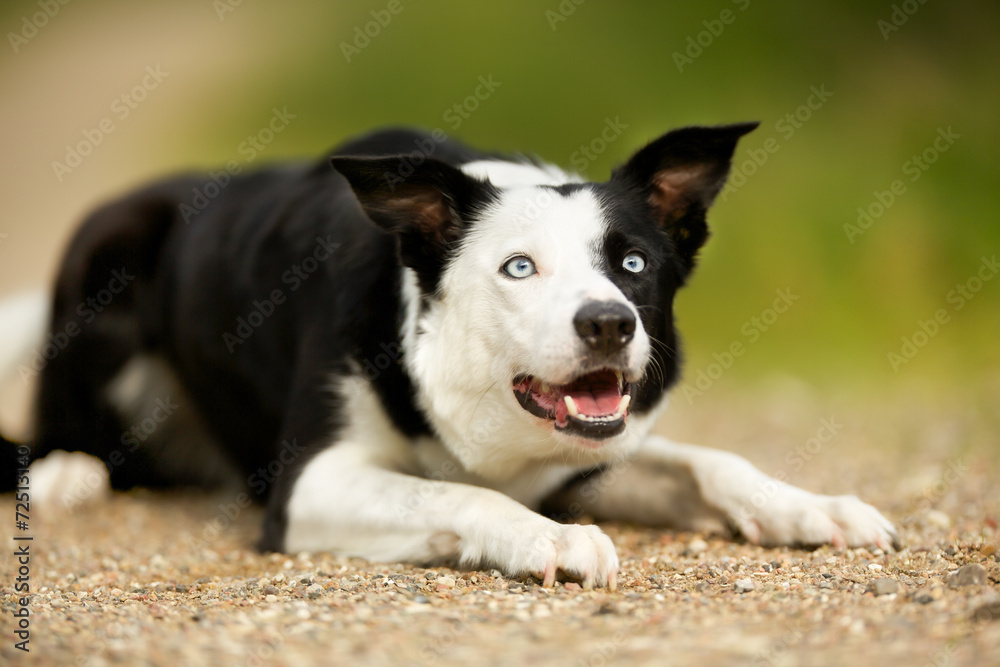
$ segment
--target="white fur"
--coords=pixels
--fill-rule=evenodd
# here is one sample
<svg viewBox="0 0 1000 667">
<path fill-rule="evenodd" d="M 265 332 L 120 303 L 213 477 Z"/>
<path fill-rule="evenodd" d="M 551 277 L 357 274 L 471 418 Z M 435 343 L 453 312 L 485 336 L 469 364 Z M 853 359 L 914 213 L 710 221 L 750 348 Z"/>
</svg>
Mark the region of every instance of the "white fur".
<svg viewBox="0 0 1000 667">
<path fill-rule="evenodd" d="M 490 564 L 514 575 L 532 572 L 551 584 L 558 569 L 582 579 L 586 585 L 614 586 L 618 562 L 609 539 L 595 526 L 559 525 L 535 513 L 540 503 L 580 471 L 605 464 L 607 471 L 591 477 L 597 485 L 583 491 L 582 503 L 599 516 L 717 531 L 735 524 L 752 542 L 783 543 L 877 544 L 888 548 L 894 534 L 890 522 L 855 498 L 817 496 L 773 480 L 736 455 L 677 443 L 648 435 L 666 400 L 643 416 L 629 415 L 625 433 L 598 443 L 556 432 L 552 425 L 527 413 L 513 397 L 512 380 L 521 373 L 562 385 L 578 375 L 585 352 L 572 324 L 575 312 L 588 300 L 615 300 L 631 308 L 640 326 L 626 350 L 628 379 L 640 380 L 650 357 L 650 342 L 635 308 L 601 271 L 599 254 L 606 223 L 591 191 L 583 189 L 565 196 L 542 186 L 573 182 L 574 178 L 553 168 L 486 161 L 465 165 L 464 170 L 503 188 L 499 200 L 473 225 L 441 279 L 441 297 L 422 302 L 415 275 L 407 269 L 403 282 L 403 361 L 417 388 L 418 401 L 439 437 L 410 441 L 394 429 L 367 380 L 345 379 L 339 388 L 350 423 L 332 445 L 308 463 L 294 487 L 287 509 L 287 550 L 330 550 L 375 560 L 430 562 L 450 558 L 467 565 Z M 501 266 L 513 255 L 526 255 L 536 264 L 537 274 L 519 281 L 502 275 Z M 768 502 L 754 503 L 763 491 Z"/>
<path fill-rule="evenodd" d="M 432 302 L 419 316 L 412 279 L 403 293 L 409 304 L 403 359 L 418 386 L 420 403 L 449 449 L 467 469 L 489 479 L 508 479 L 519 473 L 528 461 L 535 465 L 552 462 L 580 467 L 601 464 L 634 448 L 642 434 L 633 428 L 594 447 L 592 443 L 545 427 L 518 404 L 511 389 L 514 376 L 527 373 L 552 384 L 565 384 L 580 374 L 580 359 L 585 356 L 584 346 L 573 326 L 574 313 L 588 300 L 617 301 L 631 309 L 639 325 L 627 351 L 627 379 L 639 380 L 649 359 L 650 343 L 635 307 L 600 270 L 598 254 L 606 223 L 593 193 L 584 189 L 566 196 L 539 187 L 517 187 L 504 191 L 498 203 L 485 213 L 463 240 L 461 250 L 442 276 L 443 299 Z M 499 271 L 507 258 L 520 253 L 533 259 L 538 274 L 515 281 Z"/>
<path fill-rule="evenodd" d="M 732 453 L 697 446 L 674 443 L 654 435 L 646 440 L 643 447 L 645 456 L 665 464 L 684 466 L 691 470 L 704 502 L 722 512 L 750 542 L 772 545 L 832 543 L 837 546 L 860 546 L 874 544 L 888 551 L 895 536 L 893 525 L 872 506 L 864 503 L 854 496 L 827 496 L 811 493 L 777 480 L 762 472 L 745 459 Z"/>
<path fill-rule="evenodd" d="M 553 165 L 511 162 L 499 160 L 482 160 L 468 163 L 461 166 L 461 170 L 467 175 L 482 179 L 487 179 L 495 186 L 505 188 L 518 186 L 559 185 L 584 181 L 579 175 L 568 173 Z"/>
<path fill-rule="evenodd" d="M 30 464 L 28 473 L 31 490 L 31 502 L 43 517 L 51 519 L 80 506 L 88 506 L 106 498 L 110 491 L 108 470 L 99 458 L 80 452 L 67 452 L 58 450 L 41 459 L 34 461 Z"/>
<path fill-rule="evenodd" d="M 365 380 L 348 379 L 340 389 L 348 403 L 345 414 L 355 416 L 334 445 L 320 453 L 304 467 L 288 503 L 285 548 L 290 551 L 330 550 L 371 560 L 432 562 L 443 559 L 456 559 L 466 565 L 493 565 L 513 574 L 536 573 L 551 585 L 557 569 L 581 578 L 586 586 L 614 586 L 618 563 L 612 541 L 594 526 L 565 526 L 538 515 L 503 493 L 465 483 L 427 480 L 417 476 L 421 467 L 411 444 L 393 429 L 372 389 Z"/>
<path fill-rule="evenodd" d="M 45 291 L 22 293 L 0 302 L 0 380 L 15 374 L 18 366 L 25 363 L 25 357 L 33 347 L 40 346 L 45 336 L 50 310 L 49 297 Z"/>
</svg>

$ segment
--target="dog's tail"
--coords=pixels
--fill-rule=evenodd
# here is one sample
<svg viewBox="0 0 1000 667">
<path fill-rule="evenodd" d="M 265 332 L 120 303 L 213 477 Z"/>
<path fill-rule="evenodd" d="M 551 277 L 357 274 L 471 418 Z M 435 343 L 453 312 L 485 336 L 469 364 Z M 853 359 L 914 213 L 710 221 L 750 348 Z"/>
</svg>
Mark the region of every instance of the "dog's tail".
<svg viewBox="0 0 1000 667">
<path fill-rule="evenodd" d="M 24 292 L 0 302 L 0 387 L 5 388 L 18 374 L 23 379 L 35 373 L 30 370 L 32 360 L 28 358 L 33 348 L 39 353 L 47 328 L 50 310 L 50 299 L 46 292 L 40 290 L 33 292 Z M 0 434 L 0 492 L 12 491 L 17 477 L 19 445 Z M 21 386 L 27 390 L 27 384 Z"/>
</svg>

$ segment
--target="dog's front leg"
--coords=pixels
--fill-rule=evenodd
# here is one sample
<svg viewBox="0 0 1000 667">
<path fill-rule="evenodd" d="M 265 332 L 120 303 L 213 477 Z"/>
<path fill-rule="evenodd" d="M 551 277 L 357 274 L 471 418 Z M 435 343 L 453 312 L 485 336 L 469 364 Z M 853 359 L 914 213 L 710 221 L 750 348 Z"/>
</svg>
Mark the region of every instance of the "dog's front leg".
<svg viewBox="0 0 1000 667">
<path fill-rule="evenodd" d="M 751 542 L 772 545 L 815 545 L 829 543 L 840 546 L 862 546 L 872 544 L 887 550 L 899 543 L 894 526 L 873 507 L 852 496 L 829 496 L 814 494 L 782 482 L 762 472 L 745 459 L 735 454 L 693 445 L 679 444 L 657 436 L 649 436 L 634 458 L 617 462 L 600 473 L 569 488 L 558 499 L 558 507 L 591 514 L 599 519 L 624 520 L 705 532 L 727 532 L 727 527 L 735 528 Z"/>
<path fill-rule="evenodd" d="M 464 566 L 491 565 L 511 576 L 534 574 L 547 586 L 553 585 L 558 570 L 581 581 L 585 588 L 616 585 L 618 561 L 612 541 L 595 526 L 562 525 L 536 513 L 499 492 L 466 484 L 434 481 L 387 469 L 362 456 L 363 449 L 350 443 L 336 443 L 311 459 L 298 477 L 287 500 L 284 545 L 286 551 L 329 551 L 384 562 L 429 562 L 456 560 Z"/>
</svg>

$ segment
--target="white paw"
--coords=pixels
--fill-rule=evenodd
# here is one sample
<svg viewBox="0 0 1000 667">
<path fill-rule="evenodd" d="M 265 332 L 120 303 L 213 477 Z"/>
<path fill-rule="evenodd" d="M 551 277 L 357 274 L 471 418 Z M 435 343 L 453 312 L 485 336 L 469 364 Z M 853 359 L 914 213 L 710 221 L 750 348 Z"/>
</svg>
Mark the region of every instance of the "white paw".
<svg viewBox="0 0 1000 667">
<path fill-rule="evenodd" d="M 583 588 L 606 587 L 612 590 L 616 589 L 619 563 L 613 541 L 596 526 L 564 525 L 540 517 L 528 529 L 517 531 L 517 535 L 507 535 L 505 539 L 498 534 L 494 537 L 503 544 L 494 543 L 481 550 L 476 551 L 503 568 L 511 576 L 530 574 L 542 579 L 544 587 L 550 587 L 555 583 L 557 570 L 574 579 L 581 581 Z M 468 560 L 468 554 L 462 559 Z"/>
<path fill-rule="evenodd" d="M 734 525 L 750 542 L 767 545 L 817 545 L 829 543 L 839 547 L 856 547 L 874 545 L 886 551 L 899 547 L 899 541 L 894 525 L 876 509 L 853 496 L 829 496 L 814 494 L 784 483 L 764 474 L 742 458 L 731 454 L 716 460 L 716 468 L 703 476 L 702 489 L 706 501 L 720 509 Z"/>
<path fill-rule="evenodd" d="M 110 489 L 108 471 L 103 462 L 98 458 L 79 452 L 69 453 L 58 449 L 45 457 L 30 463 L 29 472 L 31 502 L 44 514 L 52 515 L 61 510 L 69 510 L 101 500 L 108 495 Z"/>
<path fill-rule="evenodd" d="M 890 552 L 899 545 L 897 534 L 893 525 L 872 506 L 863 502 L 855 496 L 828 496 L 813 494 L 791 487 L 778 493 L 758 507 L 740 512 L 730 518 L 747 539 L 754 543 L 769 545 L 817 545 L 829 543 L 839 547 L 857 547 L 873 545 Z"/>
</svg>

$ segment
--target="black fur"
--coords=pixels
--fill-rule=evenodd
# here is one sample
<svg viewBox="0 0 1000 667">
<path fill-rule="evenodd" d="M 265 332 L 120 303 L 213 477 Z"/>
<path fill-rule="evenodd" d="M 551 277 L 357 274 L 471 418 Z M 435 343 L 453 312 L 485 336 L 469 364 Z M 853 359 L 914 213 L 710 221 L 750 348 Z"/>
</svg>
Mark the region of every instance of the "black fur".
<svg viewBox="0 0 1000 667">
<path fill-rule="evenodd" d="M 108 402 L 104 389 L 132 356 L 145 353 L 163 356 L 176 372 L 192 402 L 177 409 L 194 411 L 239 469 L 254 498 L 270 497 L 261 546 L 280 551 L 285 530 L 285 501 L 300 470 L 341 429 L 342 409 L 330 379 L 361 371 L 372 382 L 396 428 L 408 436 L 431 435 L 431 429 L 414 402 L 414 386 L 400 364 L 400 263 L 415 269 L 425 298 L 435 298 L 440 276 L 465 227 L 498 192 L 489 184 L 467 177 L 456 167 L 466 161 L 493 157 L 439 136 L 408 130 L 390 130 L 347 142 L 316 164 L 274 167 L 235 177 L 215 191 L 204 176 L 181 176 L 154 184 L 96 211 L 81 227 L 67 251 L 55 289 L 51 332 L 80 329 L 41 373 L 33 459 L 57 449 L 82 450 L 111 462 L 117 451 L 120 464 L 108 465 L 114 487 L 183 485 L 204 476 L 180 474 L 157 458 L 171 455 L 131 446 L 128 428 Z M 676 379 L 679 363 L 671 302 L 694 265 L 695 254 L 707 236 L 704 214 L 726 175 L 735 140 L 753 125 L 712 129 L 690 128 L 669 134 L 640 151 L 606 183 L 557 188 L 593 187 L 612 222 L 603 244 L 607 274 L 640 311 L 644 327 L 654 340 L 654 369 L 637 390 L 632 410 L 646 412 Z M 620 268 L 623 256 L 638 249 L 650 268 L 638 276 Z M 283 449 L 297 453 L 279 476 L 265 474 Z M 126 284 L 107 304 L 95 302 L 115 278 Z M 191 215 L 195 192 L 218 192 L 201 211 Z"/>
</svg>

